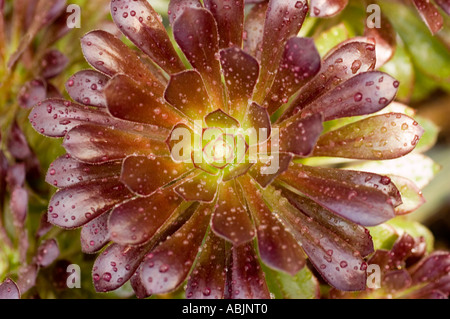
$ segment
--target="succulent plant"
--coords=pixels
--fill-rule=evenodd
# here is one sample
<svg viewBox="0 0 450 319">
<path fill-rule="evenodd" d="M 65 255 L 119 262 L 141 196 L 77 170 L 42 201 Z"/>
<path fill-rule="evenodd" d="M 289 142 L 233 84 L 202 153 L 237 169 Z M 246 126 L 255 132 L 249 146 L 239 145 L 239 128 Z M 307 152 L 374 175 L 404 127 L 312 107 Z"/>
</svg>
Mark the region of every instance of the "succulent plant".
<svg viewBox="0 0 450 319">
<path fill-rule="evenodd" d="M 114 291 L 130 279 L 137 297 L 171 292 L 186 283 L 187 298 L 270 298 L 261 264 L 295 276 L 304 266 L 307 258 L 327 282 L 342 291 L 364 290 L 366 283 L 366 256 L 374 252 L 371 237 L 366 227 L 380 224 L 402 213 L 400 192 L 389 177 L 366 172 L 308 165 L 304 161 L 311 157 L 329 157 L 375 160 L 398 158 L 412 151 L 424 131 L 413 118 L 387 107 L 395 97 L 399 83 L 389 75 L 376 70 L 375 44 L 358 38 L 337 45 L 322 60 L 311 39 L 297 36 L 309 8 L 307 2 L 274 0 L 254 6 L 245 17 L 243 0 L 230 5 L 221 1 L 170 1 L 168 14 L 177 48 L 172 42 L 159 16 L 147 1 L 112 0 L 111 16 L 123 34 L 146 55 L 135 51 L 107 31 L 92 31 L 81 39 L 84 57 L 95 70 L 79 71 L 65 84 L 72 101 L 52 98 L 42 101 L 31 112 L 29 118 L 35 130 L 49 137 L 64 137 L 63 145 L 67 153 L 52 164 L 46 176 L 47 182 L 59 188 L 49 203 L 48 221 L 65 229 L 81 228 L 82 250 L 87 253 L 96 253 L 108 245 L 97 257 L 92 274 L 96 291 Z"/>
</svg>

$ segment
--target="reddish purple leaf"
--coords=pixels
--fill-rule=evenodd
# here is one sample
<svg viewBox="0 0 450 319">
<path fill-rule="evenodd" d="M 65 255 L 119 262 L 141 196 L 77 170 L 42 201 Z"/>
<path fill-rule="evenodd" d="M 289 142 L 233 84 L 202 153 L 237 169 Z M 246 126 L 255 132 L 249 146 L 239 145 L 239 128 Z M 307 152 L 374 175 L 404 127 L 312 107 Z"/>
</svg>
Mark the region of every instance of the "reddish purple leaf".
<svg viewBox="0 0 450 319">
<path fill-rule="evenodd" d="M 313 39 L 307 38 L 293 37 L 287 41 L 281 61 L 273 84 L 262 105 L 268 109 L 269 114 L 273 114 L 282 105 L 288 102 L 290 97 L 315 76 L 319 72 L 321 64 L 321 58 L 315 46 Z"/>
<path fill-rule="evenodd" d="M 39 239 L 45 235 L 51 230 L 53 226 L 52 224 L 48 222 L 48 219 L 47 212 L 45 212 L 41 215 L 40 222 L 38 229 L 36 231 L 36 238 Z"/>
<path fill-rule="evenodd" d="M 36 282 L 37 275 L 39 270 L 39 267 L 34 263 L 33 263 L 29 265 L 25 265 L 19 268 L 18 275 L 17 285 L 21 294 L 25 294 L 28 290 L 35 286 Z"/>
<path fill-rule="evenodd" d="M 47 94 L 47 86 L 44 80 L 36 79 L 25 83 L 20 90 L 18 94 L 18 102 L 20 106 L 27 109 L 31 108 L 38 103 L 46 98 Z"/>
<path fill-rule="evenodd" d="M 242 43 L 244 19 L 244 0 L 236 0 L 232 3 L 228 0 L 205 0 L 204 2 L 205 6 L 213 15 L 216 21 L 219 35 L 219 48 L 226 48 L 234 46 L 241 47 Z"/>
<path fill-rule="evenodd" d="M 182 226 L 179 230 L 146 256 L 141 268 L 141 280 L 149 294 L 157 294 L 166 293 L 172 291 L 181 285 L 188 275 L 191 268 L 198 253 L 210 222 L 211 208 L 209 204 L 203 204 L 197 210 L 187 223 Z"/>
<path fill-rule="evenodd" d="M 94 165 L 81 162 L 71 158 L 69 155 L 63 155 L 52 163 L 46 175 L 46 182 L 56 187 L 61 188 L 69 187 L 78 184 L 83 184 L 102 181 L 106 179 L 110 179 L 114 177 L 118 178 L 120 176 L 122 164 L 120 161 L 106 163 L 99 165 Z"/>
<path fill-rule="evenodd" d="M 58 75 L 65 69 L 69 62 L 69 60 L 64 54 L 57 50 L 50 50 L 46 51 L 40 61 L 39 68 L 39 74 L 45 79 L 50 79 Z"/>
<path fill-rule="evenodd" d="M 93 70 L 84 70 L 75 74 L 67 81 L 65 86 L 68 93 L 71 98 L 75 101 L 82 104 L 91 106 L 102 107 L 106 107 L 106 99 L 103 91 L 110 78 L 97 71 Z"/>
<path fill-rule="evenodd" d="M 184 181 L 178 185 L 175 189 L 176 192 L 187 201 L 191 201 L 212 202 L 216 195 L 216 191 L 218 186 L 218 182 L 219 176 L 215 176 L 208 173 L 197 170 L 193 175 L 186 177 Z"/>
<path fill-rule="evenodd" d="M 202 246 L 202 250 L 187 282 L 186 295 L 187 299 L 223 299 L 224 295 L 225 282 L 226 278 L 226 245 L 224 240 L 219 237 L 215 236 L 213 232 L 209 232 L 204 244 Z"/>
<path fill-rule="evenodd" d="M 288 199 L 291 204 L 304 214 L 313 219 L 314 221 L 335 234 L 344 240 L 357 250 L 364 257 L 370 254 L 375 250 L 369 230 L 350 221 L 330 211 L 306 197 L 298 195 L 286 189 L 282 189 L 283 196 Z"/>
<path fill-rule="evenodd" d="M 149 56 L 153 61 L 170 74 L 179 72 L 185 69 L 183 64 L 175 50 L 160 17 L 152 7 L 147 0 L 119 0 L 111 2 L 111 14 L 114 21 L 119 28 L 135 45 Z"/>
<path fill-rule="evenodd" d="M 347 6 L 348 2 L 348 0 L 311 0 L 310 4 L 311 8 L 311 12 L 310 13 L 312 17 L 330 17 L 335 15 L 339 13 Z"/>
<path fill-rule="evenodd" d="M 261 104 L 264 100 L 273 82 L 284 51 L 279 48 L 283 48 L 287 40 L 291 37 L 297 35 L 302 25 L 308 11 L 308 5 L 306 0 L 291 1 L 279 0 L 270 0 L 268 6 L 264 27 L 264 31 L 261 58 L 261 70 L 259 78 L 260 80 L 257 85 L 253 99 L 256 103 Z"/>
<path fill-rule="evenodd" d="M 300 164 L 295 164 L 282 174 L 278 179 L 299 191 L 326 208 L 360 225 L 367 226 L 374 226 L 386 221 L 394 217 L 394 205 L 397 201 L 398 191 L 391 196 L 391 192 L 395 191 L 395 186 L 391 186 L 391 179 L 374 174 L 360 172 L 304 166 Z M 387 187 L 385 191 L 374 186 L 380 183 Z M 378 181 L 374 180 L 375 184 L 370 183 L 372 178 L 378 178 Z"/>
<path fill-rule="evenodd" d="M 281 204 L 271 203 L 289 227 L 296 239 L 300 242 L 310 261 L 326 281 L 339 290 L 350 291 L 364 290 L 366 287 L 366 271 L 367 265 L 358 251 L 353 248 L 351 244 L 333 232 L 319 224 L 312 218 L 285 202 L 280 201 L 278 197 L 273 199 Z"/>
<path fill-rule="evenodd" d="M 8 278 L 1 284 L 0 285 L 0 299 L 2 300 L 6 300 L 21 299 L 21 295 L 18 287 L 14 281 Z"/>
<path fill-rule="evenodd" d="M 227 240 L 236 246 L 251 241 L 255 235 L 255 229 L 246 206 L 241 201 L 236 187 L 234 181 L 230 181 L 222 184 L 221 183 L 218 194 L 218 198 L 212 218 L 211 227 L 215 234 Z"/>
<path fill-rule="evenodd" d="M 173 25 L 174 21 L 181 15 L 186 8 L 197 8 L 199 9 L 203 7 L 201 2 L 198 0 L 170 0 L 168 9 L 168 13 L 170 24 Z"/>
<path fill-rule="evenodd" d="M 52 264 L 56 259 L 59 256 L 60 252 L 58 245 L 58 244 L 55 239 L 51 239 L 44 241 L 39 247 L 37 253 L 35 257 L 35 261 L 40 267 L 44 267 L 44 268 Z"/>
<path fill-rule="evenodd" d="M 144 135 L 110 128 L 98 125 L 82 125 L 74 128 L 66 135 L 63 145 L 68 153 L 73 157 L 81 161 L 96 164 L 123 159 L 130 155 L 161 156 L 169 156 L 167 145 L 162 141 L 152 139 Z"/>
<path fill-rule="evenodd" d="M 128 76 L 123 74 L 118 74 L 111 79 L 105 89 L 104 93 L 109 111 L 115 117 L 129 121 L 147 124 L 170 129 L 176 124 L 182 121 L 182 118 L 172 109 L 166 105 L 162 95 L 157 89 L 156 91 L 147 83 L 145 84 L 137 82 Z"/>
<path fill-rule="evenodd" d="M 295 116 L 282 123 L 279 128 L 279 152 L 286 153 L 291 153 L 298 156 L 306 157 L 313 151 L 317 141 L 323 129 L 323 118 L 321 114 L 314 114 L 306 118 L 302 118 Z M 271 142 L 271 149 L 278 143 L 278 141 L 272 137 Z"/>
<path fill-rule="evenodd" d="M 224 94 L 221 78 L 220 64 L 218 60 L 219 44 L 217 26 L 213 16 L 207 9 L 195 9 L 190 7 L 185 9 L 181 15 L 175 21 L 173 27 L 174 37 L 179 46 L 184 53 L 191 64 L 202 76 L 211 101 L 216 108 L 223 108 Z"/>
<path fill-rule="evenodd" d="M 76 185 L 60 190 L 54 195 L 50 201 L 48 211 L 48 220 L 54 225 L 67 229 L 73 229 L 84 225 L 93 219 L 108 211 L 117 204 L 127 199 L 131 198 L 131 195 L 124 185 L 117 181 L 116 178 L 111 180 L 98 182 L 85 185 Z"/>
<path fill-rule="evenodd" d="M 330 91 L 343 82 L 360 73 L 370 71 L 375 67 L 376 61 L 375 45 L 364 42 L 351 42 L 338 46 L 325 56 L 321 69 L 318 74 L 301 89 L 300 93 L 285 112 L 278 122 L 282 121 L 296 113 L 322 95 Z"/>
<path fill-rule="evenodd" d="M 257 60 L 237 47 L 232 48 L 224 49 L 220 51 L 220 59 L 225 80 L 227 90 L 229 114 L 240 121 L 243 119 L 254 90 L 259 74 L 259 65 Z"/>
<path fill-rule="evenodd" d="M 138 267 L 147 252 L 149 251 L 150 247 L 146 246 L 121 246 L 117 244 L 112 244 L 98 256 L 93 266 L 92 275 L 94 286 L 97 292 L 106 292 L 118 289 L 129 280 Z"/>
<path fill-rule="evenodd" d="M 419 12 L 422 19 L 427 25 L 429 29 L 433 35 L 439 31 L 443 27 L 444 21 L 442 16 L 434 4 L 429 0 L 413 0 L 413 2 Z"/>
<path fill-rule="evenodd" d="M 140 276 L 141 268 L 140 266 L 132 276 L 130 280 L 130 283 L 137 298 L 139 299 L 143 299 L 151 296 L 151 294 L 148 294 L 142 282 Z"/>
<path fill-rule="evenodd" d="M 244 26 L 243 39 L 243 45 L 244 51 L 255 57 L 259 62 L 261 59 L 262 46 L 264 31 L 264 23 L 266 18 L 266 14 L 268 6 L 268 1 L 263 1 L 259 3 L 252 7 L 245 20 Z"/>
<path fill-rule="evenodd" d="M 175 194 L 171 188 L 169 188 L 157 192 L 148 197 L 139 198 L 123 203 L 115 208 L 112 212 L 108 222 L 108 226 L 112 241 L 122 245 L 140 245 L 150 240 L 169 219 L 182 203 L 182 198 Z"/>
<path fill-rule="evenodd" d="M 347 125 L 336 130 L 328 132 L 320 137 L 318 142 L 314 151 L 314 156 L 328 156 L 370 160 L 391 159 L 400 157 L 409 153 L 415 148 L 424 131 L 422 127 L 415 121 L 411 118 L 403 114 L 397 113 L 389 113 L 370 117 Z"/>
<path fill-rule="evenodd" d="M 271 184 L 273 180 L 281 174 L 288 169 L 293 157 L 291 154 L 283 154 L 275 153 L 268 157 L 268 161 L 263 161 L 260 157 L 258 162 L 253 165 L 249 171 L 249 175 L 256 181 L 264 188 Z"/>
<path fill-rule="evenodd" d="M 252 243 L 248 243 L 240 246 L 233 246 L 231 249 L 231 253 L 228 259 L 228 267 L 227 280 L 225 290 L 225 299 L 270 299 L 270 295 L 261 266 L 258 260 L 258 257 Z"/>
<path fill-rule="evenodd" d="M 450 1 L 448 0 L 435 0 L 436 4 L 438 4 L 443 11 L 448 15 L 450 15 Z"/>
<path fill-rule="evenodd" d="M 212 109 L 211 103 L 201 75 L 195 70 L 188 70 L 171 76 L 171 78 L 164 94 L 166 101 L 178 110 L 194 120 L 202 120 Z"/>
<path fill-rule="evenodd" d="M 265 142 L 271 135 L 272 130 L 271 125 L 270 117 L 266 109 L 257 104 L 253 102 L 248 107 L 246 111 L 244 119 L 242 123 L 242 127 L 246 132 L 249 139 L 248 145 L 251 146 Z"/>
<path fill-rule="evenodd" d="M 159 92 L 163 91 L 163 86 L 158 82 L 156 78 L 141 61 L 135 52 L 113 35 L 105 31 L 97 30 L 85 35 L 81 40 L 82 48 L 85 58 L 93 68 L 112 77 L 113 76 L 120 73 L 127 74 L 137 81 L 146 83 L 150 81 L 154 86 L 159 88 Z"/>
<path fill-rule="evenodd" d="M 259 252 L 261 259 L 264 263 L 272 268 L 287 272 L 293 276 L 306 265 L 305 256 L 299 244 L 291 234 L 286 230 L 284 226 L 277 218 L 276 214 L 268 208 L 261 193 L 255 183 L 249 177 L 245 176 L 238 179 L 244 191 L 247 203 L 255 221 L 257 231 Z"/>
<path fill-rule="evenodd" d="M 80 238 L 82 251 L 85 253 L 91 254 L 96 253 L 102 249 L 110 240 L 110 236 L 108 226 L 108 220 L 110 216 L 109 211 L 92 220 L 83 226 L 81 230 Z"/>
<path fill-rule="evenodd" d="M 7 143 L 8 149 L 12 156 L 16 159 L 23 161 L 30 157 L 35 156 L 32 152 L 28 144 L 26 137 L 21 129 L 15 120 L 11 127 L 11 130 L 7 138 Z"/>
<path fill-rule="evenodd" d="M 108 126 L 116 125 L 120 127 L 132 127 L 134 126 L 120 121 L 113 118 L 102 109 L 95 109 L 72 102 L 60 99 L 50 99 L 43 101 L 33 108 L 29 116 L 30 121 L 36 131 L 47 136 L 54 137 L 64 137 L 68 131 L 81 124 L 93 123 Z"/>
<path fill-rule="evenodd" d="M 171 157 L 158 157 L 132 156 L 124 159 L 121 176 L 121 181 L 133 192 L 139 195 L 146 196 L 150 195 L 157 191 L 157 190 L 181 177 L 193 169 L 192 164 L 180 163 L 174 162 Z"/>
<path fill-rule="evenodd" d="M 399 82 L 387 74 L 376 71 L 359 74 L 355 76 L 316 99 L 313 103 L 309 104 L 301 113 L 302 117 L 317 113 L 323 114 L 325 122 L 327 121 L 339 118 L 370 114 L 374 113 L 382 109 L 392 102 L 396 95 L 399 86 Z"/>
</svg>

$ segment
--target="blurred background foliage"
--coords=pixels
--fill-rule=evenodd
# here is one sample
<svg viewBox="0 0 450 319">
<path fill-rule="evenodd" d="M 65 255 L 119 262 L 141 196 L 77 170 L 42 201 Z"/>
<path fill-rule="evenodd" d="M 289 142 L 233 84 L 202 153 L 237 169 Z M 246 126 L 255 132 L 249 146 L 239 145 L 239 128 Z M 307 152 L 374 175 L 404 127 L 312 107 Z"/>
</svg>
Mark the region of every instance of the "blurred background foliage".
<svg viewBox="0 0 450 319">
<path fill-rule="evenodd" d="M 11 65 L 10 60 L 20 47 L 24 37 L 28 36 L 33 23 L 28 21 L 31 9 L 27 7 L 27 0 L 0 0 L 0 4 L 4 2 L 4 29 L 0 28 L 0 35 L 9 34 L 0 42 L 0 105 L 1 149 L 10 165 L 27 161 L 16 159 L 9 148 L 8 136 L 16 123 L 29 145 L 31 152 L 39 161 L 38 177 L 25 185 L 29 198 L 28 212 L 24 228 L 28 231 L 29 243 L 23 258 L 19 249 L 21 232 L 8 203 L 11 195 L 6 194 L 2 215 L 6 234 L 0 235 L 0 282 L 9 277 L 16 280 L 23 270 L 23 265 L 33 259 L 38 253 L 38 248 L 44 239 L 57 238 L 60 254 L 56 261 L 47 267 L 41 267 L 36 283 L 27 285 L 28 291 L 23 297 L 56 298 L 115 298 L 129 297 L 134 294 L 128 284 L 115 292 L 106 294 L 94 293 L 90 270 L 96 255 L 81 254 L 78 231 L 65 231 L 50 227 L 41 221 L 47 210 L 48 200 L 56 190 L 44 182 L 44 176 L 51 162 L 64 153 L 59 139 L 47 139 L 33 130 L 28 120 L 29 108 L 20 107 L 20 96 L 25 102 L 30 102 L 27 89 L 31 82 L 41 78 L 38 63 L 49 49 L 55 49 L 68 58 L 64 68 L 56 76 L 44 80 L 48 94 L 56 94 L 68 98 L 63 86 L 71 74 L 89 67 L 82 55 L 79 38 L 87 32 L 96 29 L 103 29 L 119 35 L 109 16 L 109 0 L 71 0 L 67 2 L 81 6 L 81 28 L 66 30 L 64 35 L 53 41 L 48 40 L 58 27 L 65 28 L 56 21 L 38 28 L 17 62 Z M 371 230 L 376 248 L 390 249 L 401 233 L 406 231 L 415 237 L 424 236 L 429 250 L 450 248 L 450 39 L 450 18 L 446 16 L 443 29 L 433 36 L 412 6 L 406 6 L 401 2 L 379 0 L 382 12 L 390 21 L 396 33 L 396 53 L 381 69 L 399 80 L 400 84 L 397 100 L 415 109 L 418 122 L 428 130 L 422 149 L 435 162 L 421 167 L 421 159 L 414 168 L 406 167 L 402 169 L 419 171 L 418 175 L 436 176 L 424 189 L 423 193 L 427 203 L 411 214 L 401 217 Z M 323 55 L 339 43 L 356 36 L 364 36 L 367 4 L 375 1 L 350 0 L 345 10 L 334 17 L 323 19 L 308 17 L 299 35 L 314 38 L 319 51 Z M 271 290 L 276 297 L 293 298 L 314 298 L 319 293 L 313 289 L 315 279 L 307 268 L 294 278 L 265 268 Z M 65 288 L 66 270 L 68 264 L 81 265 L 82 289 L 69 289 Z M 162 16 L 165 24 L 169 29 L 167 14 L 168 0 L 148 0 Z M 394 166 L 402 163 L 382 164 L 382 168 Z M 179 296 L 179 292 L 168 296 L 162 298 Z M 5 191 L 5 185 L 0 185 L 1 192 Z M 31 13 L 32 20 L 39 13 Z M 362 165 L 365 163 L 353 163 L 350 165 Z M 58 92 L 49 92 L 50 87 Z"/>
</svg>

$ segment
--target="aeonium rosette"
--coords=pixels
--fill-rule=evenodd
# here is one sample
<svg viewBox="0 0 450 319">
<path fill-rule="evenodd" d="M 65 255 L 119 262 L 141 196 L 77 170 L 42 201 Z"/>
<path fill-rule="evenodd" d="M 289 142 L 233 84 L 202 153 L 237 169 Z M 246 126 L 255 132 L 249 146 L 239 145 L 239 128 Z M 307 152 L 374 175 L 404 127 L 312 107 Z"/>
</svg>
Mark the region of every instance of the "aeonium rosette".
<svg viewBox="0 0 450 319">
<path fill-rule="evenodd" d="M 400 113 L 369 114 L 382 111 L 395 97 L 398 82 L 387 74 L 375 71 L 375 47 L 371 43 L 351 41 L 335 47 L 322 61 L 311 39 L 296 37 L 308 11 L 307 1 L 270 0 L 268 7 L 256 6 L 244 17 L 244 1 L 182 1 L 170 1 L 169 14 L 175 40 L 191 66 L 185 66 L 158 16 L 147 1 L 116 0 L 111 2 L 112 17 L 119 28 L 145 55 L 137 53 L 111 34 L 95 30 L 82 38 L 82 48 L 87 61 L 96 69 L 77 72 L 67 83 L 67 91 L 75 102 L 53 99 L 44 101 L 33 109 L 29 117 L 36 130 L 50 137 L 63 137 L 67 154 L 54 162 L 47 173 L 47 181 L 60 189 L 50 201 L 48 216 L 50 222 L 66 229 L 82 227 L 81 238 L 83 252 L 94 253 L 107 246 L 97 258 L 93 270 L 94 287 L 101 292 L 117 289 L 130 279 L 138 297 L 171 292 L 186 283 L 187 298 L 270 298 L 261 264 L 293 275 L 303 268 L 308 258 L 328 283 L 341 290 L 364 290 L 366 280 L 365 257 L 374 251 L 371 236 L 365 227 L 380 224 L 396 215 L 396 207 L 402 203 L 400 193 L 388 177 L 364 172 L 302 165 L 302 159 L 313 156 L 382 160 L 399 157 L 413 150 L 423 131 L 412 118 Z M 345 125 L 326 132 L 322 123 L 345 117 Z"/>
</svg>

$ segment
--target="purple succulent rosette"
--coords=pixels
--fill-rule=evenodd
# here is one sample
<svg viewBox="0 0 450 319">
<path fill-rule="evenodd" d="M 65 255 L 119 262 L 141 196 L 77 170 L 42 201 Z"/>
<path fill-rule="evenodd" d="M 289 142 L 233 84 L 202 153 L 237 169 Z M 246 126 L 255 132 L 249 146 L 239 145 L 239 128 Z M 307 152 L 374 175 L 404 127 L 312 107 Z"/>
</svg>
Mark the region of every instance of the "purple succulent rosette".
<svg viewBox="0 0 450 319">
<path fill-rule="evenodd" d="M 397 158 L 413 151 L 424 130 L 408 115 L 381 111 L 395 99 L 399 82 L 387 74 L 374 70 L 376 64 L 375 45 L 357 39 L 338 45 L 321 60 L 312 39 L 296 37 L 310 8 L 306 1 L 273 0 L 255 5 L 245 17 L 243 0 L 232 2 L 215 0 L 195 1 L 171 0 L 168 14 L 178 49 L 173 44 L 159 16 L 146 0 L 112 0 L 111 5 L 112 18 L 120 30 L 145 54 L 144 58 L 113 35 L 104 31 L 92 31 L 81 39 L 84 56 L 95 70 L 79 71 L 68 80 L 66 88 L 73 101 L 47 99 L 35 106 L 29 117 L 34 129 L 48 137 L 64 138 L 63 145 L 68 153 L 52 163 L 46 177 L 47 182 L 59 188 L 49 204 L 48 217 L 52 224 L 67 229 L 81 228 L 82 250 L 87 253 L 100 253 L 92 270 L 94 285 L 99 293 L 115 290 L 130 280 L 138 297 L 173 292 L 187 281 L 186 294 L 187 298 L 271 298 L 260 262 L 274 269 L 294 275 L 304 267 L 308 258 L 328 283 L 342 291 L 364 290 L 366 282 L 366 257 L 374 251 L 371 236 L 365 227 L 377 225 L 397 216 L 395 208 L 402 203 L 399 191 L 388 177 L 364 172 L 303 165 L 298 160 L 316 156 L 376 160 Z M 174 159 L 174 136 L 180 129 L 203 138 L 204 146 L 187 150 L 187 162 Z M 348 124 L 329 131 L 322 130 L 324 122 L 345 117 Z M 231 151 L 232 157 L 224 163 L 206 157 L 208 149 L 214 154 Z M 239 134 L 247 129 L 263 132 L 251 139 Z M 177 49 L 181 50 L 190 65 L 185 65 Z M 252 150 L 257 156 L 255 161 L 248 160 Z M 238 144 L 244 151 L 238 157 Z"/>
</svg>

